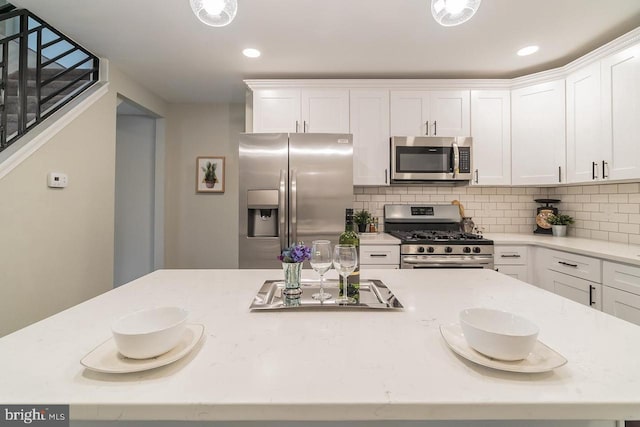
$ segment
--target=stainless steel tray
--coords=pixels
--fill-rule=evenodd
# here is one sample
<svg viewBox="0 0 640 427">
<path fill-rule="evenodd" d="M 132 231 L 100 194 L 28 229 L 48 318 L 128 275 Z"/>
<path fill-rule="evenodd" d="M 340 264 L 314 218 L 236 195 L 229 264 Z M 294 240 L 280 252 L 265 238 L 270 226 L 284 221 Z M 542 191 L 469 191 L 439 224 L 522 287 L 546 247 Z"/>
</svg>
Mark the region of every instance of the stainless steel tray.
<svg viewBox="0 0 640 427">
<path fill-rule="evenodd" d="M 352 304 L 336 304 L 335 300 L 339 293 L 338 280 L 325 280 L 325 291 L 331 294 L 333 298 L 321 302 L 313 299 L 312 294 L 319 292 L 319 281 L 303 280 L 301 284 L 302 294 L 298 297 L 293 298 L 283 295 L 284 280 L 266 280 L 251 304 L 250 309 L 255 310 L 308 309 L 331 309 L 338 310 L 371 309 L 402 309 L 403 305 L 383 282 L 379 280 L 364 280 L 360 282 L 359 298 L 357 302 Z"/>
</svg>

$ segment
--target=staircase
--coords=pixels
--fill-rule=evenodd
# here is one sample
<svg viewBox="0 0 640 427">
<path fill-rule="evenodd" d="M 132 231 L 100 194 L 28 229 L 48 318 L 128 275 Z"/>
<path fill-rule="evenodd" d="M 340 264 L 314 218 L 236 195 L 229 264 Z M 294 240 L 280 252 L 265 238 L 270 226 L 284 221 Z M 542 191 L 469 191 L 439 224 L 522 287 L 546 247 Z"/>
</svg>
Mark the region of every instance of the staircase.
<svg viewBox="0 0 640 427">
<path fill-rule="evenodd" d="M 0 5 L 0 153 L 7 148 L 23 135 L 85 90 L 98 80 L 99 59 L 25 9 L 15 9 L 11 4 Z"/>
</svg>

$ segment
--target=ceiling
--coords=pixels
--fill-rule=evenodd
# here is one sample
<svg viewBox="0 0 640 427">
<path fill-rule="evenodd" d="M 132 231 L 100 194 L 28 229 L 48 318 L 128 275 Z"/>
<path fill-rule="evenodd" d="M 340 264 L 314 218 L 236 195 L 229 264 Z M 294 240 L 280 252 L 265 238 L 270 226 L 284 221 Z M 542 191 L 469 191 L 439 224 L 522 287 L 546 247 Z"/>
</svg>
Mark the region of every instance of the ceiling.
<svg viewBox="0 0 640 427">
<path fill-rule="evenodd" d="M 430 17 L 430 0 L 238 0 L 239 8 L 236 19 L 227 27 L 213 28 L 200 23 L 191 12 L 188 0 L 13 0 L 16 6 L 25 7 L 99 56 L 107 58 L 125 73 L 172 104 L 245 100 L 242 79 L 267 78 L 510 78 L 563 65 L 640 25 L 640 0 L 484 0 L 475 16 L 469 21 L 457 27 L 441 27 Z M 540 52 L 527 57 L 517 57 L 515 51 L 530 44 L 540 45 Z M 240 51 L 248 46 L 263 51 L 260 59 L 245 58 Z"/>
</svg>

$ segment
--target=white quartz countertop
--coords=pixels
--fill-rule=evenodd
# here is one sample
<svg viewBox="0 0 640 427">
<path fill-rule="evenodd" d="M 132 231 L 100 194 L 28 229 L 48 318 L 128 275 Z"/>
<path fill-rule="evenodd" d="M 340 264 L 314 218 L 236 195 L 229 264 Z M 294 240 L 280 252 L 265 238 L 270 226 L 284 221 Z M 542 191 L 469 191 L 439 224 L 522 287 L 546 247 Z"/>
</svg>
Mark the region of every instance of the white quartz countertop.
<svg viewBox="0 0 640 427">
<path fill-rule="evenodd" d="M 398 245 L 402 242 L 400 240 L 384 232 L 378 233 L 359 233 L 360 245 Z"/>
<path fill-rule="evenodd" d="M 501 233 L 489 233 L 484 236 L 493 240 L 495 244 L 502 245 L 532 245 L 590 256 L 612 261 L 631 264 L 640 266 L 640 246 L 636 245 L 613 242 L 572 237 L 555 237 L 551 235 L 529 234 Z"/>
<path fill-rule="evenodd" d="M 507 419 L 640 419 L 640 327 L 489 270 L 364 270 L 361 275 L 383 280 L 406 307 L 401 311 L 320 311 L 250 312 L 248 307 L 264 280 L 281 278 L 282 270 L 160 270 L 0 339 L 0 403 L 70 404 L 72 420 L 414 420 Z M 114 319 L 134 310 L 161 305 L 181 305 L 190 311 L 190 322 L 206 325 L 206 340 L 187 357 L 171 365 L 141 373 L 113 375 L 96 373 L 83 368 L 78 360 L 111 336 L 110 325 Z M 515 312 L 532 320 L 540 326 L 540 340 L 569 359 L 567 365 L 543 374 L 508 373 L 483 367 L 456 356 L 442 340 L 438 326 L 457 322 L 460 310 L 478 305 Z M 315 272 L 305 268 L 303 275 L 315 278 Z"/>
</svg>

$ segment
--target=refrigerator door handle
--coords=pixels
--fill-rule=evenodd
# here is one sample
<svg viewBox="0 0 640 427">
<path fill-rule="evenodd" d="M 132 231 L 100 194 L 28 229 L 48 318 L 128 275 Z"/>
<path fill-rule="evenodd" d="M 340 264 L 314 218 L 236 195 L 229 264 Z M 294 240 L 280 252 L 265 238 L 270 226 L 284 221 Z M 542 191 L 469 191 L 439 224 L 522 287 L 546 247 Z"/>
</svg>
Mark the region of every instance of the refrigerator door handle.
<svg viewBox="0 0 640 427">
<path fill-rule="evenodd" d="M 297 244 L 297 170 L 292 168 L 291 172 L 290 187 L 290 231 L 291 237 L 290 244 Z"/>
<path fill-rule="evenodd" d="M 278 229 L 278 237 L 279 235 L 281 249 L 286 248 L 287 244 L 287 238 L 285 230 L 286 228 L 286 170 L 280 170 L 280 175 L 278 205 L 279 214 Z"/>
</svg>

